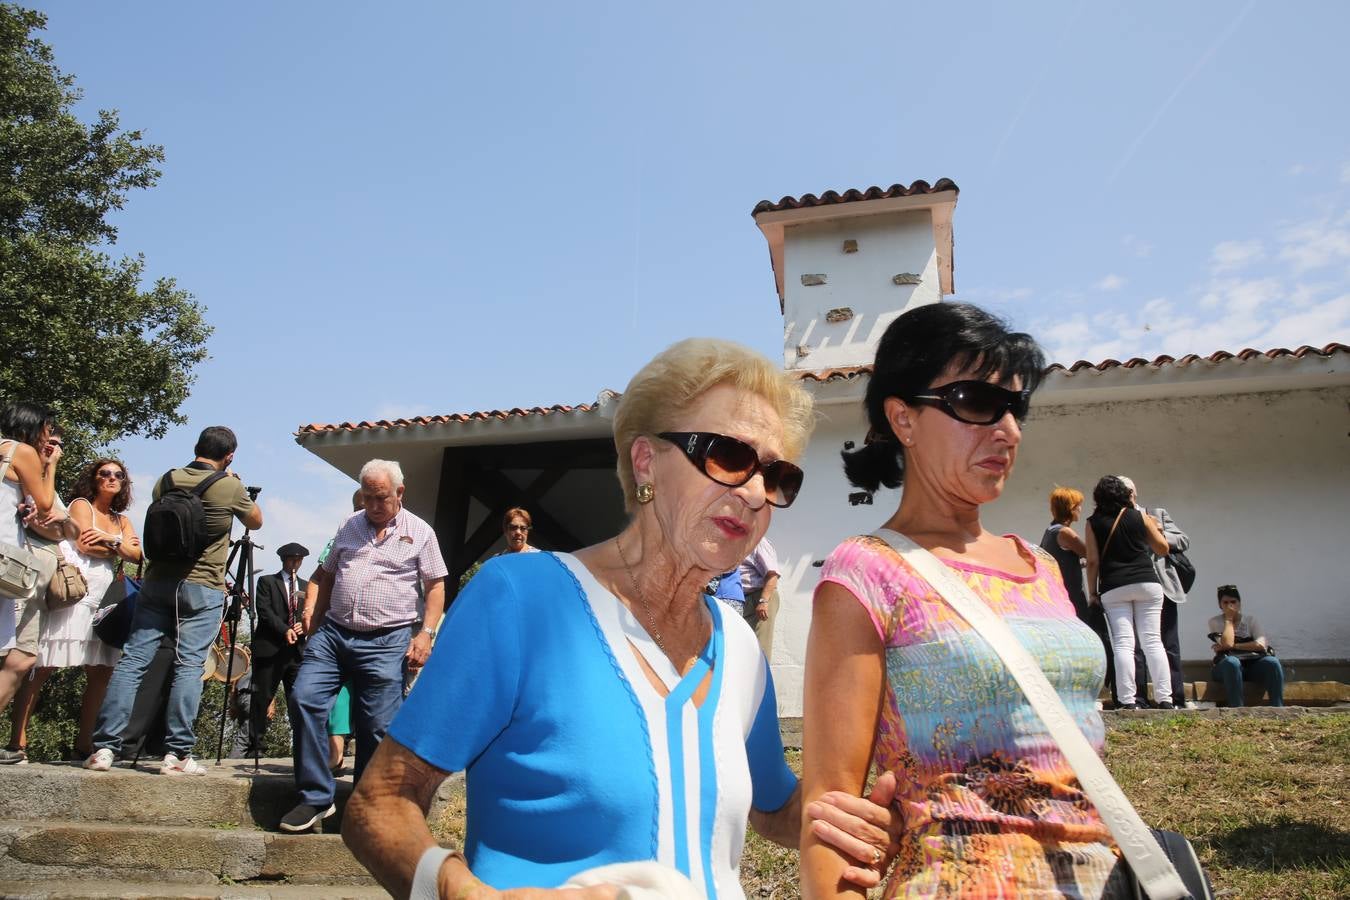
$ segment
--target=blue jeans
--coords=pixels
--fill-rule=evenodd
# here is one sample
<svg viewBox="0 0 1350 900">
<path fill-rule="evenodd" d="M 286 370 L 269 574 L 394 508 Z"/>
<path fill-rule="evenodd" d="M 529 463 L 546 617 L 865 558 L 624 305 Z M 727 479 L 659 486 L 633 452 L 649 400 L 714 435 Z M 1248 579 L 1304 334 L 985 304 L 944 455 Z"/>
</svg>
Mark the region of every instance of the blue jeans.
<svg viewBox="0 0 1350 900">
<path fill-rule="evenodd" d="M 177 653 L 166 713 L 166 749 L 181 757 L 191 752 L 196 744 L 194 726 L 200 704 L 204 660 L 220 626 L 225 596 L 224 591 L 196 583 L 165 580 L 147 580 L 141 585 L 130 634 L 111 677 L 96 725 L 93 744 L 96 749 L 110 749 L 116 756 L 121 750 L 123 733 L 128 725 L 136 695 L 146 672 L 164 636 L 177 634 Z"/>
<path fill-rule="evenodd" d="M 309 640 L 287 704 L 293 733 L 294 780 L 302 802 L 324 810 L 334 801 L 336 781 L 328 767 L 329 750 L 327 723 L 337 695 L 344 683 L 350 683 L 352 727 L 356 740 L 354 779 L 358 779 L 403 701 L 404 658 L 412 638 L 411 624 L 371 634 L 352 631 L 326 620 Z"/>
<path fill-rule="evenodd" d="M 1261 681 L 1273 707 L 1283 707 L 1284 674 L 1279 658 L 1272 656 L 1243 661 L 1231 656 L 1225 656 L 1213 665 L 1212 677 L 1224 685 L 1227 707 L 1241 707 L 1245 706 L 1244 681 Z"/>
</svg>

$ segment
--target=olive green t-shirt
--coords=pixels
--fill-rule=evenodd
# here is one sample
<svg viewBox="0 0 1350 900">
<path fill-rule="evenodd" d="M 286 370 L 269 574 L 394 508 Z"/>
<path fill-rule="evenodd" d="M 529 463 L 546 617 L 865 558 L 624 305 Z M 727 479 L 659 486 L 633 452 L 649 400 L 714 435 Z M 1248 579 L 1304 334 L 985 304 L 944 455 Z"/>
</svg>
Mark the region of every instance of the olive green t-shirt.
<svg viewBox="0 0 1350 900">
<path fill-rule="evenodd" d="M 210 486 L 202 497 L 206 515 L 207 529 L 212 539 L 204 553 L 194 562 L 163 562 L 149 561 L 145 578 L 158 580 L 182 580 L 221 590 L 225 588 L 225 566 L 227 561 L 232 518 L 246 516 L 255 508 L 241 480 L 227 475 Z M 172 470 L 169 474 L 173 486 L 190 489 L 195 487 L 217 470 L 192 465 Z M 157 499 L 161 496 L 162 478 L 156 482 L 152 498 Z"/>
</svg>

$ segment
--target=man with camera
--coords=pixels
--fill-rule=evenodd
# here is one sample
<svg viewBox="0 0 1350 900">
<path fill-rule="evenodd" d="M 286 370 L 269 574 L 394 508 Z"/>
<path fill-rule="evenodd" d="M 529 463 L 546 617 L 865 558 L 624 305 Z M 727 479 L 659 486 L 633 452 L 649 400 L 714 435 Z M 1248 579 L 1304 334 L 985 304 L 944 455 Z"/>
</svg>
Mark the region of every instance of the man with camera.
<svg viewBox="0 0 1350 900">
<path fill-rule="evenodd" d="M 112 675 L 95 729 L 94 752 L 83 765 L 94 771 L 108 771 L 119 752 L 138 689 L 162 639 L 176 634 L 176 655 L 166 713 L 166 752 L 159 773 L 201 775 L 207 770 L 190 755 L 197 740 L 193 729 L 201 697 L 204 660 L 219 630 L 225 598 L 225 573 L 232 520 L 237 519 L 248 529 L 259 529 L 263 520 L 261 508 L 254 503 L 257 489 L 247 489 L 230 468 L 238 442 L 230 428 L 214 426 L 203 429 L 194 449 L 195 459 L 184 467 L 168 471 L 155 486 L 141 542 L 148 561 L 129 636 Z"/>
</svg>

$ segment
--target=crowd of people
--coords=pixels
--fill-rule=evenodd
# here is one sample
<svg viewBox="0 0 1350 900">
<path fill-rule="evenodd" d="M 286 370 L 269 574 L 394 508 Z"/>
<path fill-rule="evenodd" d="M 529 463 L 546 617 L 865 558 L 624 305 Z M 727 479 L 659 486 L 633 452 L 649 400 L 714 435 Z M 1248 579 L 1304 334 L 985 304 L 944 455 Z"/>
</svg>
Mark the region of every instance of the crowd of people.
<svg viewBox="0 0 1350 900">
<path fill-rule="evenodd" d="M 1058 487 L 1049 495 L 1052 519 L 1039 544 L 1054 559 L 1077 617 L 1099 635 L 1105 651 L 1105 676 L 1114 709 L 1133 709 L 1150 706 L 1161 709 L 1195 708 L 1196 702 L 1185 697 L 1181 661 L 1178 606 L 1188 601 L 1182 567 L 1190 564 L 1177 558 L 1189 549 L 1191 541 L 1162 506 L 1147 511 L 1139 502 L 1135 481 L 1124 475 L 1106 475 L 1099 480 L 1093 491 L 1094 509 L 1081 538 L 1072 527 L 1081 515 L 1084 494 L 1074 488 Z M 1283 706 L 1283 668 L 1258 622 L 1240 614 L 1240 596 L 1236 585 L 1223 585 L 1217 590 L 1221 615 L 1208 621 L 1208 636 L 1214 656 L 1209 678 L 1223 686 L 1223 705 L 1243 707 L 1245 681 L 1260 682 L 1272 706 Z"/>
<path fill-rule="evenodd" d="M 291 724 L 296 805 L 278 823 L 283 831 L 307 832 L 333 814 L 345 734 L 355 739 L 354 787 L 342 831 L 355 856 L 396 896 L 465 896 L 482 887 L 569 888 L 568 897 L 613 898 L 618 884 L 649 885 L 665 896 L 740 897 L 738 871 L 746 827 L 800 852 L 803 895 L 835 897 L 888 882 L 888 895 L 1005 895 L 1036 890 L 1088 897 L 1125 896 L 1120 839 L 1003 660 L 922 566 L 930 555 L 1031 653 L 1089 743 L 1099 752 L 1105 735 L 1097 700 L 1105 676 L 1121 709 L 1152 701 L 1164 710 L 1182 705 L 1176 605 L 1186 600 L 1176 558 L 1190 543 L 1164 508 L 1144 509 L 1128 477 L 1101 477 L 1081 536 L 1083 493 L 1060 487 L 1049 498 L 1053 521 L 1038 544 L 983 529 L 981 508 L 1001 495 L 1015 468 L 1023 422 L 1045 366 L 1038 344 L 972 305 L 941 303 L 906 311 L 885 330 L 866 392 L 869 442 L 843 455 L 846 478 L 864 491 L 904 486 L 899 504 L 875 532 L 845 539 L 826 560 L 815 592 L 806 659 L 801 779 L 785 763 L 770 663 L 781 571 L 767 534 L 774 510 L 792 506 L 807 474 L 797 465 L 814 420 L 811 397 L 768 359 L 728 341 L 692 338 L 669 347 L 632 377 L 612 422 L 628 522 L 615 536 L 570 553 L 537 551 L 530 512 L 517 506 L 502 514 L 504 550 L 482 565 L 447 609 L 446 566 L 433 528 L 405 507 L 400 464 L 373 458 L 362 467 L 352 509 L 306 579 L 307 547 L 283 544 L 278 571 L 258 578 L 243 752 L 258 753 L 280 688 Z M 83 575 L 83 598 L 54 610 L 29 597 L 0 603 L 0 705 L 15 697 L 10 745 L 0 762 L 23 761 L 25 726 L 43 682 L 54 669 L 81 665 L 89 676 L 73 753 L 91 772 L 109 771 L 121 755 L 143 683 L 168 646 L 162 774 L 199 776 L 207 770 L 193 755 L 204 662 L 221 633 L 232 522 L 260 529 L 264 514 L 232 469 L 238 441 L 228 427 L 205 428 L 188 463 L 157 481 L 142 536 L 126 516 L 133 486 L 122 462 L 100 458 L 79 475 L 66 505 L 55 493 L 61 433 L 48 410 L 18 403 L 0 412 L 0 541 L 19 548 L 41 544 Z M 1257 681 L 1281 705 L 1283 672 L 1264 631 L 1226 584 L 1208 633 L 1229 705 L 1242 705 L 1244 681 Z M 437 786 L 451 771 L 467 772 L 467 835 L 464 848 L 439 848 L 424 820 Z M 121 653 L 94 630 L 127 566 L 144 562 L 133 616 Z M 187 523 L 182 553 L 159 524 L 172 512 Z"/>
</svg>

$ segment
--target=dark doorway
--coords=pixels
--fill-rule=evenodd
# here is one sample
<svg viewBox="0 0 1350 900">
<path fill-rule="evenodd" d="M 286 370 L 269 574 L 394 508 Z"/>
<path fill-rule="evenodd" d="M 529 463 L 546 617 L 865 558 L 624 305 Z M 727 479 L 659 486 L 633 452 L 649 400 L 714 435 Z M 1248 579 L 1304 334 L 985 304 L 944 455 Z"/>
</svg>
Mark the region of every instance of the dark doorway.
<svg viewBox="0 0 1350 900">
<path fill-rule="evenodd" d="M 529 543 L 541 549 L 569 552 L 616 534 L 627 521 L 615 469 L 616 452 L 611 438 L 445 448 L 436 507 L 435 528 L 448 569 L 447 600 L 456 596 L 460 577 L 475 563 L 502 549 L 501 517 L 507 509 L 518 506 L 529 510 L 534 525 Z"/>
</svg>

